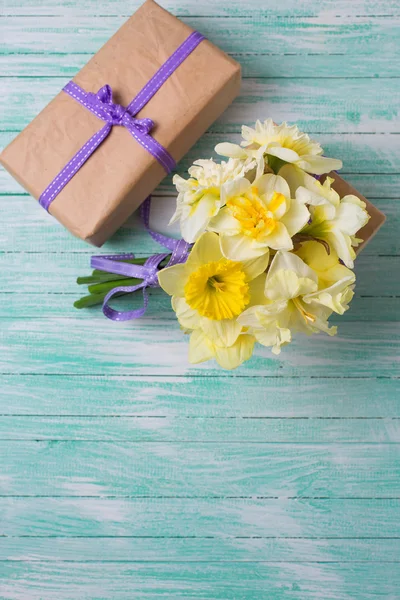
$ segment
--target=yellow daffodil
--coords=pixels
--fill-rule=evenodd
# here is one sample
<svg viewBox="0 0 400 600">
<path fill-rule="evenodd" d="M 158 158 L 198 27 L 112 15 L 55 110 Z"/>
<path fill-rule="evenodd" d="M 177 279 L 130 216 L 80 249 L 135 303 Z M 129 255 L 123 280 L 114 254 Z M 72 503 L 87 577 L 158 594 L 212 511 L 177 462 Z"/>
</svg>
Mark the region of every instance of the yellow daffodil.
<svg viewBox="0 0 400 600">
<path fill-rule="evenodd" d="M 341 315 L 349 308 L 349 303 L 354 296 L 353 287 L 355 280 L 355 273 L 339 262 L 339 257 L 333 249 L 328 255 L 325 247 L 321 243 L 314 241 L 307 241 L 295 252 L 316 274 L 318 278 L 318 289 L 307 296 L 306 302 L 315 301 L 326 306 L 335 312 Z"/>
<path fill-rule="evenodd" d="M 353 268 L 356 255 L 353 246 L 361 242 L 355 235 L 368 221 L 370 217 L 365 209 L 367 204 L 354 195 L 347 195 L 340 199 L 339 194 L 331 187 L 334 180 L 328 176 L 322 184 L 311 176 L 304 174 L 303 185 L 296 189 L 296 198 L 308 205 L 311 215 L 311 223 L 303 229 L 302 233 L 327 242 L 332 250 L 334 250 L 347 267 Z"/>
<path fill-rule="evenodd" d="M 261 159 L 273 167 L 276 173 L 280 165 L 287 163 L 293 164 L 305 171 L 314 174 L 322 174 L 342 168 L 341 160 L 327 158 L 322 156 L 323 150 L 320 145 L 306 134 L 300 131 L 296 125 L 290 126 L 285 122 L 279 125 L 274 124 L 273 119 L 267 119 L 263 122 L 257 121 L 254 129 L 243 125 L 242 130 L 243 141 L 240 146 L 232 143 L 222 143 L 217 145 L 215 149 L 219 155 L 241 159 Z M 260 175 L 260 166 L 258 172 Z"/>
<path fill-rule="evenodd" d="M 211 160 L 197 160 L 189 170 L 190 178 L 186 180 L 175 174 L 173 180 L 178 192 L 176 211 L 171 219 L 170 224 L 180 219 L 180 227 L 182 236 L 187 242 L 192 243 L 205 231 L 210 219 L 216 215 L 222 205 L 221 192 L 225 183 L 242 176 L 256 164 L 254 163 L 231 159 L 226 162 L 222 161 L 219 165 Z"/>
<path fill-rule="evenodd" d="M 196 242 L 185 264 L 180 264 L 161 270 L 158 275 L 160 285 L 172 298 L 172 306 L 182 327 L 189 331 L 200 330 L 204 336 L 196 335 L 192 344 L 191 357 L 197 356 L 194 349 L 198 346 L 202 349 L 199 355 L 213 351 L 216 359 L 225 361 L 231 358 L 231 369 L 238 365 L 237 361 L 247 355 L 244 347 L 249 348 L 249 338 L 237 339 L 244 333 L 241 325 L 237 322 L 237 318 L 247 307 L 262 301 L 265 282 L 265 271 L 268 265 L 268 254 L 254 259 L 240 262 L 227 259 L 221 252 L 218 235 L 207 231 Z M 226 350 L 222 359 L 221 348 Z"/>
<path fill-rule="evenodd" d="M 251 357 L 255 341 L 254 337 L 245 333 L 240 334 L 232 345 L 228 347 L 217 343 L 211 338 L 205 335 L 203 331 L 199 329 L 191 333 L 189 345 L 189 361 L 193 364 L 204 362 L 211 359 L 215 359 L 222 368 L 230 370 L 236 368 Z"/>
<path fill-rule="evenodd" d="M 291 331 L 295 331 L 310 334 L 322 331 L 331 335 L 336 334 L 336 327 L 329 327 L 327 320 L 333 311 L 318 300 L 318 275 L 300 257 L 288 252 L 278 251 L 272 262 L 267 275 L 264 294 L 265 298 L 264 303 L 247 309 L 237 318 L 240 324 L 263 345 L 273 346 L 273 353 L 279 353 L 282 345 L 288 343 L 291 339 Z"/>
<path fill-rule="evenodd" d="M 223 191 L 223 207 L 215 217 L 209 222 L 209 229 L 219 233 L 221 249 L 225 257 L 231 260 L 245 260 L 255 258 L 269 252 L 269 248 L 276 250 L 289 250 L 293 248 L 292 236 L 303 228 L 309 220 L 310 214 L 306 206 L 297 199 L 291 199 L 289 186 L 282 177 L 271 174 L 265 174 L 251 184 L 246 178 L 240 178 L 226 185 Z"/>
</svg>

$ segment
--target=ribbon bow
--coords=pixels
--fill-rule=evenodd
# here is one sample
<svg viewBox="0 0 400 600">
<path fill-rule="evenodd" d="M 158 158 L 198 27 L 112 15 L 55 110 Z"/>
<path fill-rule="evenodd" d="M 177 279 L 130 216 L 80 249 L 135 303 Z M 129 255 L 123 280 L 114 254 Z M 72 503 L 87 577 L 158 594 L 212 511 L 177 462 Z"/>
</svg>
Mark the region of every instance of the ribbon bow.
<svg viewBox="0 0 400 600">
<path fill-rule="evenodd" d="M 153 120 L 149 118 L 136 119 L 135 115 L 142 109 L 177 68 L 205 37 L 194 31 L 187 38 L 166 61 L 133 99 L 127 107 L 114 103 L 112 99 L 112 88 L 108 85 L 104 85 L 97 93 L 87 92 L 73 81 L 68 82 L 63 90 L 103 121 L 105 121 L 105 125 L 85 143 L 82 147 L 64 167 L 39 197 L 39 204 L 48 211 L 51 203 L 110 133 L 113 126 L 122 126 L 126 128 L 140 145 L 157 160 L 168 174 L 175 168 L 176 164 L 174 159 L 171 155 L 150 133 L 154 126 Z"/>
<path fill-rule="evenodd" d="M 153 120 L 149 118 L 136 119 L 129 113 L 128 109 L 119 104 L 113 103 L 113 94 L 111 86 L 107 84 L 100 88 L 97 94 L 89 93 L 86 96 L 87 108 L 103 120 L 110 124 L 110 128 L 114 125 L 118 125 L 126 127 L 129 131 L 136 130 L 144 134 L 149 134 L 154 126 Z"/>
<path fill-rule="evenodd" d="M 160 253 L 149 257 L 143 266 L 120 262 L 129 259 L 134 258 L 134 254 L 126 254 L 91 256 L 91 268 L 132 278 L 141 278 L 142 282 L 133 286 L 120 286 L 113 289 L 105 296 L 103 304 L 103 312 L 106 317 L 115 321 L 124 321 L 139 318 L 145 314 L 148 304 L 148 288 L 159 287 L 158 277 L 159 265 L 171 253 Z M 168 249 L 172 252 L 168 263 L 165 268 L 186 261 L 189 255 L 190 245 L 182 239 L 177 240 L 152 231 L 149 226 L 150 204 L 150 197 L 148 197 L 141 207 L 141 215 L 146 229 L 153 239 Z M 143 289 L 143 306 L 137 309 L 126 311 L 118 311 L 109 306 L 108 302 L 113 296 L 127 293 L 131 293 Z"/>
</svg>

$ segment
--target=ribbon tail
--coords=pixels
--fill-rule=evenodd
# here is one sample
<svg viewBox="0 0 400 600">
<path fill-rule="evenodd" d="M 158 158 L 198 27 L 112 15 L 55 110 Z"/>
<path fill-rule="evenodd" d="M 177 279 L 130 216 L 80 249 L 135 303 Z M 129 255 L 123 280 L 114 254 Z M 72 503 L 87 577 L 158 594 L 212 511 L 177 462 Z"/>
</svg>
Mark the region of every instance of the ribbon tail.
<svg viewBox="0 0 400 600">
<path fill-rule="evenodd" d="M 125 321 L 140 318 L 145 314 L 148 304 L 148 293 L 146 288 L 147 284 L 145 281 L 135 286 L 121 286 L 113 289 L 105 296 L 103 304 L 103 314 L 108 318 L 114 321 Z M 141 289 L 143 290 L 143 306 L 137 309 L 126 311 L 119 311 L 111 307 L 108 303 L 110 299 L 116 295 L 134 292 Z"/>
<path fill-rule="evenodd" d="M 177 239 L 169 237 L 157 232 L 155 232 L 151 229 L 149 225 L 151 201 L 151 196 L 149 196 L 143 203 L 141 206 L 141 217 L 145 227 L 150 236 L 158 243 L 169 249 L 173 253 L 178 251 L 180 255 L 187 257 L 190 248 L 190 244 L 181 239 Z M 184 262 L 182 261 L 176 261 L 179 262 Z"/>
<path fill-rule="evenodd" d="M 75 175 L 81 167 L 95 151 L 98 147 L 110 133 L 112 126 L 110 123 L 106 123 L 102 129 L 92 136 L 59 173 L 52 182 L 41 195 L 39 199 L 39 203 L 44 209 L 48 211 L 49 207 L 53 200 Z"/>
</svg>

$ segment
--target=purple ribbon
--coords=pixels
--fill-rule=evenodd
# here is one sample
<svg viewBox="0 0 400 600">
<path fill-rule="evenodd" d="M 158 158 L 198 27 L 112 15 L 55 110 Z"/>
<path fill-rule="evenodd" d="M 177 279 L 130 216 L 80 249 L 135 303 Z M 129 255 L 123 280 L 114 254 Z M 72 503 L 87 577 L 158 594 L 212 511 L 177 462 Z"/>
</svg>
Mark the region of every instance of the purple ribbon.
<svg viewBox="0 0 400 600">
<path fill-rule="evenodd" d="M 105 85 L 96 93 L 86 92 L 71 80 L 62 90 L 68 94 L 106 123 L 102 129 L 92 136 L 59 173 L 40 196 L 39 203 L 48 211 L 52 202 L 56 197 L 110 133 L 113 126 L 123 126 L 129 131 L 136 141 L 142 145 L 163 167 L 168 174 L 176 165 L 175 160 L 162 145 L 153 138 L 150 133 L 155 123 L 149 118 L 136 119 L 135 115 L 143 108 L 170 76 L 205 37 L 194 30 L 189 36 L 165 62 L 127 107 L 114 103 L 112 96 L 112 90 L 109 85 Z"/>
<path fill-rule="evenodd" d="M 105 296 L 103 304 L 103 312 L 106 317 L 115 321 L 124 321 L 139 318 L 145 314 L 148 304 L 148 288 L 160 287 L 157 275 L 160 264 L 170 253 L 160 253 L 149 257 L 143 266 L 126 263 L 120 261 L 134 258 L 134 254 L 124 254 L 92 256 L 91 261 L 91 267 L 99 270 L 129 277 L 142 279 L 142 283 L 132 286 L 120 286 L 113 289 Z M 177 240 L 152 231 L 149 226 L 150 204 L 150 196 L 141 206 L 141 215 L 146 229 L 154 240 L 164 246 L 172 252 L 170 259 L 165 268 L 176 264 L 183 263 L 188 259 L 190 245 L 182 239 Z M 126 311 L 119 311 L 110 307 L 108 303 L 113 296 L 123 293 L 131 293 L 143 289 L 143 306 L 137 309 Z"/>
</svg>

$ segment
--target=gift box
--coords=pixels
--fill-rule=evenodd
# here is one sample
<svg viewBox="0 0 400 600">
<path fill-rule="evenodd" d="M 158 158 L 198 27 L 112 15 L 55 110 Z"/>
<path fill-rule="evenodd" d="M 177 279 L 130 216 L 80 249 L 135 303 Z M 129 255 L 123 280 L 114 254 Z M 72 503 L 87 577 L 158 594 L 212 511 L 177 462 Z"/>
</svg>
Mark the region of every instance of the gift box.
<svg viewBox="0 0 400 600">
<path fill-rule="evenodd" d="M 83 68 L 69 84 L 42 111 L 1 154 L 0 162 L 29 193 L 60 222 L 76 236 L 99 247 L 121 226 L 232 101 L 240 90 L 240 65 L 199 34 L 151 0 L 147 0 Z M 149 89 L 149 80 L 156 91 Z"/>
</svg>

